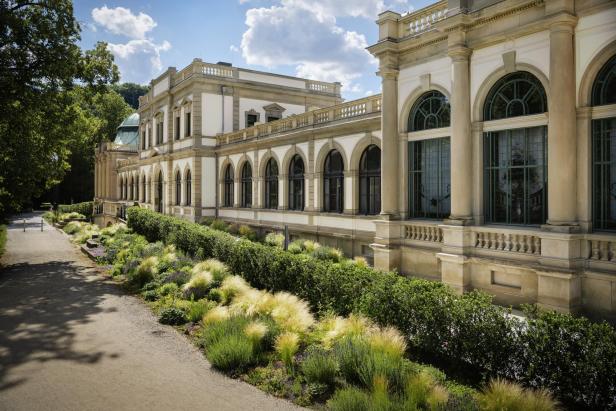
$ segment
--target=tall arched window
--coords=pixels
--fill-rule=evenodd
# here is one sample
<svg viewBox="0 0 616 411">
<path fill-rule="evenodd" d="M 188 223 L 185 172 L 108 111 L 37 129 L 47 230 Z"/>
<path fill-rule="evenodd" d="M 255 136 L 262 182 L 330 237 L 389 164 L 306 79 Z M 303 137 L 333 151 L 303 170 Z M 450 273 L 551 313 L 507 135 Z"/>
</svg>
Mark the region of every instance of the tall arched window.
<svg viewBox="0 0 616 411">
<path fill-rule="evenodd" d="M 146 178 L 144 174 L 141 179 L 142 183 L 142 201 L 145 202 L 147 201 L 146 184 Z"/>
<path fill-rule="evenodd" d="M 250 163 L 246 162 L 245 163 L 242 168 L 241 175 L 241 207 L 247 208 L 251 207 L 252 203 L 252 171 Z"/>
<path fill-rule="evenodd" d="M 181 197 L 182 187 L 181 174 L 179 170 L 176 172 L 175 179 L 175 204 L 177 205 L 181 205 Z"/>
<path fill-rule="evenodd" d="M 185 202 L 187 206 L 190 206 L 192 202 L 192 190 L 191 171 L 187 170 L 186 174 L 185 183 L 186 187 L 185 190 L 185 194 L 186 200 Z"/>
<path fill-rule="evenodd" d="M 429 218 L 440 219 L 448 217 L 450 213 L 450 137 L 444 137 L 432 138 L 425 135 L 423 140 L 415 140 L 408 143 L 409 174 L 409 218 Z M 435 90 L 431 90 L 419 97 L 410 112 L 408 122 L 408 128 L 411 132 L 441 128 L 450 126 L 450 105 L 446 96 Z"/>
<path fill-rule="evenodd" d="M 381 209 L 381 186 L 380 182 L 381 174 L 381 151 L 379 147 L 375 145 L 370 145 L 364 151 L 360 159 L 359 172 L 360 213 L 366 215 L 374 215 L 379 213 Z"/>
<path fill-rule="evenodd" d="M 271 209 L 276 209 L 278 206 L 278 166 L 276 161 L 274 158 L 270 158 L 266 165 L 265 174 L 265 207 Z"/>
<path fill-rule="evenodd" d="M 492 88 L 488 94 L 484 107 L 484 121 L 521 117 L 520 127 L 515 127 L 515 122 L 509 122 L 501 130 L 484 133 L 484 177 L 485 221 L 491 223 L 537 225 L 545 223 L 547 210 L 547 126 L 525 127 L 522 116 L 544 113 L 547 109 L 547 98 L 541 82 L 529 72 L 515 72 L 502 77 Z"/>
<path fill-rule="evenodd" d="M 291 210 L 303 211 L 304 207 L 304 183 L 305 179 L 304 174 L 304 163 L 300 155 L 295 154 L 291 160 L 289 167 L 289 173 L 288 177 L 289 181 L 289 203 L 288 208 Z"/>
<path fill-rule="evenodd" d="M 616 116 L 592 120 L 592 210 L 593 228 L 599 230 L 616 230 Z M 592 90 L 592 106 L 598 106 L 612 105 L 616 113 L 616 54 L 601 68 L 594 82 Z"/>
<path fill-rule="evenodd" d="M 140 184 L 139 175 L 137 175 L 135 182 L 135 188 L 134 201 L 139 201 L 140 197 L 139 196 L 139 192 Z"/>
<path fill-rule="evenodd" d="M 342 213 L 344 209 L 344 162 L 340 153 L 336 150 L 332 150 L 328 154 L 325 160 L 324 167 L 323 196 L 323 205 L 324 211 Z"/>
<path fill-rule="evenodd" d="M 156 201 L 157 207 L 157 211 L 162 213 L 163 211 L 163 175 L 161 170 L 158 175 L 157 187 L 157 191 L 156 195 L 157 195 Z"/>
<path fill-rule="evenodd" d="M 234 190 L 234 175 L 232 166 L 229 163 L 225 169 L 224 176 L 224 198 L 223 205 L 226 207 L 232 207 L 234 199 L 233 200 Z"/>
<path fill-rule="evenodd" d="M 413 106 L 409 115 L 408 122 L 408 132 L 430 129 L 446 127 L 450 126 L 450 106 L 447 97 L 438 91 L 433 90 L 425 93 L 421 96 Z"/>
</svg>

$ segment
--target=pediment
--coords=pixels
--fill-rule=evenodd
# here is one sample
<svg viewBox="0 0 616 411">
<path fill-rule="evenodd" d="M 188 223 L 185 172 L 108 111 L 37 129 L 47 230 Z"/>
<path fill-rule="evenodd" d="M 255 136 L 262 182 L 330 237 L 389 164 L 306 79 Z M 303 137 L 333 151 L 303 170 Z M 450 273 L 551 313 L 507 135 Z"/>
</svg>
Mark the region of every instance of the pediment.
<svg viewBox="0 0 616 411">
<path fill-rule="evenodd" d="M 284 107 L 276 103 L 273 103 L 262 107 L 267 112 L 272 112 L 281 113 L 286 110 Z"/>
</svg>

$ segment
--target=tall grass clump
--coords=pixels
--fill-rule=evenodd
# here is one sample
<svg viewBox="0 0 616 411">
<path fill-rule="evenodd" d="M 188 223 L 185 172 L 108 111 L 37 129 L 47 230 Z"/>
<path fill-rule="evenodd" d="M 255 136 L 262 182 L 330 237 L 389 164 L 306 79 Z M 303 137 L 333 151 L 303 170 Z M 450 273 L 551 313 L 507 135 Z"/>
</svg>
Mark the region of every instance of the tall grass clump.
<svg viewBox="0 0 616 411">
<path fill-rule="evenodd" d="M 297 333 L 306 333 L 310 327 L 314 324 L 314 318 L 311 313 L 308 304 L 294 295 L 286 292 L 279 292 L 274 295 L 272 305 L 271 316 L 278 325 L 284 330 Z"/>
<path fill-rule="evenodd" d="M 306 357 L 301 364 L 301 371 L 308 382 L 323 384 L 330 387 L 334 385 L 338 370 L 338 365 L 332 354 L 320 349 L 312 349 L 307 353 Z"/>
<path fill-rule="evenodd" d="M 265 244 L 281 248 L 284 246 L 284 235 L 280 233 L 271 232 L 266 235 L 264 241 Z"/>
<path fill-rule="evenodd" d="M 539 411 L 551 411 L 558 410 L 558 404 L 547 390 L 540 390 L 524 389 L 518 384 L 501 379 L 494 379 L 478 394 L 477 398 L 482 411 L 498 411 L 502 410 L 515 411 L 524 411 L 528 410 Z"/>
<path fill-rule="evenodd" d="M 145 284 L 153 280 L 157 272 L 158 258 L 155 256 L 151 256 L 142 260 L 135 270 L 130 271 L 127 276 L 127 279 L 131 285 L 140 288 Z"/>
<path fill-rule="evenodd" d="M 207 271 L 202 271 L 194 274 L 186 284 L 184 284 L 183 289 L 184 297 L 189 298 L 200 299 L 206 296 L 213 282 L 213 277 L 211 273 Z"/>
<path fill-rule="evenodd" d="M 215 368 L 225 371 L 243 370 L 255 362 L 252 343 L 248 339 L 238 335 L 232 334 L 223 341 L 218 342 L 206 348 L 206 356 Z"/>
<path fill-rule="evenodd" d="M 300 340 L 298 335 L 296 333 L 287 331 L 283 333 L 278 336 L 275 342 L 275 351 L 280 357 L 283 362 L 289 369 L 293 369 L 295 355 L 299 348 L 299 344 Z"/>
<path fill-rule="evenodd" d="M 331 399 L 327 403 L 328 408 L 333 411 L 372 411 L 371 404 L 370 405 L 371 399 L 369 394 L 357 388 L 351 387 L 342 389 L 336 391 Z"/>
</svg>

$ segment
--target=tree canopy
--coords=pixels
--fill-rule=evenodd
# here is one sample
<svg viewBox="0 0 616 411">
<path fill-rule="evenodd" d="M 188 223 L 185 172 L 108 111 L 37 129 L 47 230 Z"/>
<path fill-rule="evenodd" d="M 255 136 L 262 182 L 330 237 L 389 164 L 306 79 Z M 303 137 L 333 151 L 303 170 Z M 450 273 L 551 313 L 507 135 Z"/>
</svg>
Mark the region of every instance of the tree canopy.
<svg viewBox="0 0 616 411">
<path fill-rule="evenodd" d="M 124 83 L 120 84 L 113 84 L 112 89 L 122 96 L 126 102 L 134 109 L 138 109 L 138 98 L 146 94 L 149 88 L 146 86 L 134 83 Z"/>
<path fill-rule="evenodd" d="M 89 145 L 93 153 L 94 144 L 101 141 L 118 126 L 117 118 L 128 113 L 127 105 L 118 104 L 118 95 L 109 89 L 109 85 L 118 82 L 119 72 L 105 43 L 97 43 L 94 49 L 83 52 L 77 44 L 80 38 L 80 27 L 74 17 L 72 3 L 68 0 L 51 0 L 29 1 L 0 0 L 0 101 L 0 214 L 20 209 L 35 197 L 59 182 L 70 167 L 70 154 Z M 90 140 L 82 147 L 79 143 Z"/>
</svg>

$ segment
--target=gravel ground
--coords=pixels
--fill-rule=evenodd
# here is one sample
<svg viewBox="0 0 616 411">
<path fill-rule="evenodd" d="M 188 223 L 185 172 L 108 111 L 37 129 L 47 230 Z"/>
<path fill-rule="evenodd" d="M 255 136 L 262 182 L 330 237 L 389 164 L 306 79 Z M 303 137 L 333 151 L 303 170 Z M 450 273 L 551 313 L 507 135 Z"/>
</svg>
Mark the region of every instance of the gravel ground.
<svg viewBox="0 0 616 411">
<path fill-rule="evenodd" d="M 104 278 L 101 273 L 62 233 L 45 224 L 43 233 L 40 228 L 41 214 L 24 215 L 9 225 L 7 248 L 1 261 L 0 278 L 0 410 L 297 410 L 301 409 L 288 402 L 272 397 L 245 383 L 228 378 L 212 369 L 201 353 L 174 329 L 159 324 L 149 310 L 139 299 L 123 293 L 120 288 Z M 26 217 L 26 232 L 23 232 L 22 217 Z"/>
</svg>

